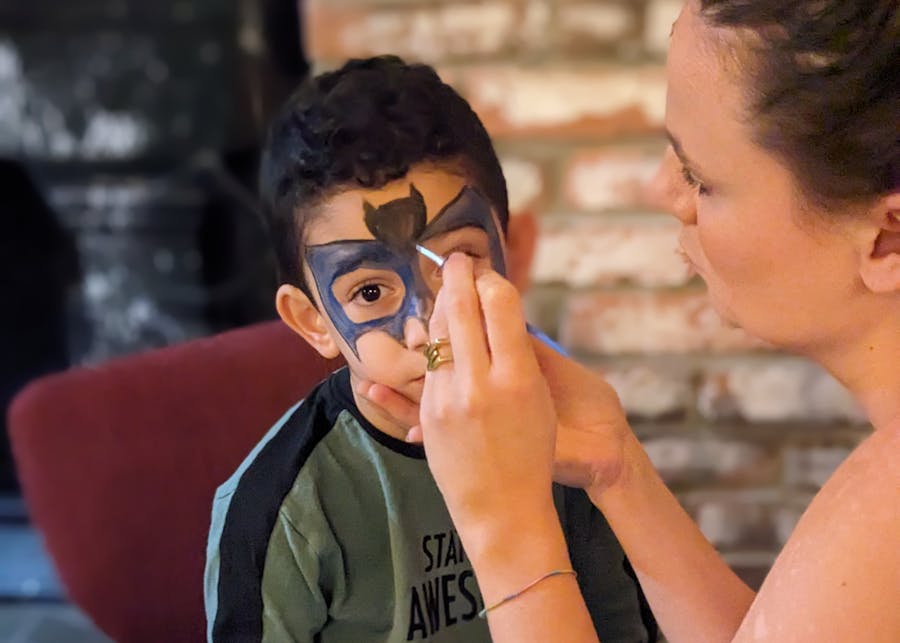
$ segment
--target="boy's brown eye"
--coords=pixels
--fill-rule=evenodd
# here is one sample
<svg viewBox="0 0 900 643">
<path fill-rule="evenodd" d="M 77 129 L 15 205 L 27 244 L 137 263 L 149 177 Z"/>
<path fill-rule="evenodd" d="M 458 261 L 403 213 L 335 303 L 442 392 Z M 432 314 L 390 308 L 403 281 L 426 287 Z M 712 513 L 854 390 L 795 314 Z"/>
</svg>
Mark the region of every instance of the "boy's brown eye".
<svg viewBox="0 0 900 643">
<path fill-rule="evenodd" d="M 381 294 L 381 288 L 377 285 L 372 284 L 364 286 L 360 289 L 360 293 L 363 299 L 367 302 L 375 302 L 380 298 Z"/>
</svg>

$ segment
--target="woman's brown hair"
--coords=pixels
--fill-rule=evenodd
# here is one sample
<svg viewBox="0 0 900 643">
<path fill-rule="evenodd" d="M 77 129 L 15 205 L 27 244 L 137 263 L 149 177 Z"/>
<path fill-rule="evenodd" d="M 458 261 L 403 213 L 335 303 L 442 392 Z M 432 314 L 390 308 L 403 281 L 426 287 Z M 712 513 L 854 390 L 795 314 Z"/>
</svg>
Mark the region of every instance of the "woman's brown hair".
<svg viewBox="0 0 900 643">
<path fill-rule="evenodd" d="M 900 188 L 900 0 L 700 0 L 702 18 L 710 25 L 734 29 L 742 44 L 750 48 L 746 58 L 748 117 L 758 144 L 778 155 L 791 168 L 805 194 L 821 205 L 828 206 L 873 198 Z"/>
</svg>

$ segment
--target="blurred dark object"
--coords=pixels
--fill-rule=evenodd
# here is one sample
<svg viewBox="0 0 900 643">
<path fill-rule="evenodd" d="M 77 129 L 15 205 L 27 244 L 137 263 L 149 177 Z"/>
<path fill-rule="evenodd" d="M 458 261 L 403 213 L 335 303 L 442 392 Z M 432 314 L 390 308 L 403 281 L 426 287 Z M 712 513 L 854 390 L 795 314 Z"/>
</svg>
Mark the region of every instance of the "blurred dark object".
<svg viewBox="0 0 900 643">
<path fill-rule="evenodd" d="M 136 0 L 83 0 L 67 3 L 56 0 L 0 0 L 0 137 L 0 154 L 54 162 L 75 160 L 89 163 L 132 162 L 166 168 L 199 150 L 210 150 L 224 156 L 247 147 L 256 148 L 271 113 L 308 71 L 302 48 L 298 3 L 294 0 L 177 0 L 147 3 Z"/>
<path fill-rule="evenodd" d="M 81 0 L 77 2 L 0 0 L 0 156 L 20 161 L 8 180 L 30 186 L 32 202 L 43 204 L 33 216 L 17 205 L 17 220 L 4 210 L 4 279 L 15 279 L 24 296 L 45 299 L 40 303 L 5 304 L 0 340 L 3 346 L 3 409 L 15 389 L 41 373 L 153 348 L 273 317 L 275 270 L 268 242 L 256 209 L 256 175 L 260 142 L 270 115 L 309 70 L 303 54 L 297 1 L 289 0 L 175 0 L 148 3 L 135 0 Z M 15 487 L 3 433 L 0 437 L 0 491 Z M 42 271 L 65 276 L 69 289 L 49 281 Z M 53 334 L 53 340 L 33 341 L 24 332 Z M 6 359 L 6 345 L 14 346 L 16 359 Z"/>
<path fill-rule="evenodd" d="M 194 186 L 156 178 L 95 176 L 89 182 L 57 183 L 48 194 L 66 228 L 72 232 L 76 240 L 83 274 L 81 297 L 70 309 L 70 354 L 75 363 L 96 363 L 130 351 L 167 345 L 208 333 L 205 311 L 207 292 L 203 287 L 203 258 L 197 244 L 206 198 L 203 192 Z"/>
<path fill-rule="evenodd" d="M 40 0 L 0 10 L 0 83 L 14 100 L 7 100 L 0 119 L 5 124 L 0 145 L 32 160 L 98 162 L 159 160 L 162 164 L 201 147 L 224 149 L 228 122 L 234 109 L 229 83 L 237 60 L 234 3 L 209 1 L 168 3 L 104 2 L 50 3 Z"/>
<path fill-rule="evenodd" d="M 0 404 L 6 409 L 15 392 L 30 379 L 68 366 L 66 308 L 71 288 L 77 283 L 79 271 L 75 246 L 23 166 L 8 160 L 0 160 L 0 219 L 3 223 L 0 233 L 0 296 L 3 302 L 0 327 Z M 11 491 L 16 485 L 6 437 L 4 413 L 2 439 L 0 443 L 0 492 Z"/>
<path fill-rule="evenodd" d="M 206 640 L 202 577 L 213 494 L 275 421 L 341 362 L 325 360 L 280 322 L 269 322 L 176 346 L 119 359 L 91 368 L 78 368 L 34 381 L 15 398 L 10 413 L 10 430 L 25 499 L 71 599 L 108 635 L 121 643 L 180 643 Z"/>
</svg>

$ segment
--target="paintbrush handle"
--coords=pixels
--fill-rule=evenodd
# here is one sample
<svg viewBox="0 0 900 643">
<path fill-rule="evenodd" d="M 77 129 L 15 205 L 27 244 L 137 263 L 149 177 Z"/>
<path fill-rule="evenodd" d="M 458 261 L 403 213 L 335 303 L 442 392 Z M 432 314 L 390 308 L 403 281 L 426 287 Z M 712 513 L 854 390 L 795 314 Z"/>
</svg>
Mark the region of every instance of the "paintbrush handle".
<svg viewBox="0 0 900 643">
<path fill-rule="evenodd" d="M 560 345 L 535 326 L 529 323 L 526 323 L 526 327 L 529 334 L 530 334 L 562 356 L 568 357 L 569 353 Z"/>
</svg>

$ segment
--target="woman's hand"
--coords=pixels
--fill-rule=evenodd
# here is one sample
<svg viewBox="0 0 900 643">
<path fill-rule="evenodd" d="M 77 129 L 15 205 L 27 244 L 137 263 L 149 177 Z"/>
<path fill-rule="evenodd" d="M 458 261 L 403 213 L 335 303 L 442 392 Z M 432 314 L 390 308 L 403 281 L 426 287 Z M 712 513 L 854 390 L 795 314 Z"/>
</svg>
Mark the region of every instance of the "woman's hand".
<svg viewBox="0 0 900 643">
<path fill-rule="evenodd" d="M 541 370 L 550 388 L 557 419 L 554 479 L 564 485 L 586 489 L 595 502 L 603 492 L 622 479 L 626 464 L 626 444 L 637 444 L 617 395 L 611 386 L 597 374 L 535 340 L 534 346 Z"/>
<path fill-rule="evenodd" d="M 420 425 L 429 464 L 460 532 L 471 526 L 477 530 L 506 520 L 509 526 L 523 518 L 536 515 L 555 520 L 551 492 L 556 420 L 549 388 L 542 375 L 527 331 L 518 293 L 510 283 L 491 270 L 475 276 L 470 258 L 454 253 L 443 268 L 443 285 L 437 297 L 429 329 L 430 339 L 449 338 L 454 360 L 426 374 L 420 409 Z"/>
<path fill-rule="evenodd" d="M 473 566 L 486 605 L 491 606 L 555 570 L 571 569 L 571 562 L 551 494 L 556 419 L 549 388 L 541 372 L 526 326 L 518 293 L 512 285 L 493 271 L 474 275 L 471 259 L 456 253 L 443 266 L 443 282 L 429 326 L 430 339 L 449 338 L 454 360 L 426 373 L 420 408 L 420 424 L 428 461 Z M 596 642 L 597 637 L 573 575 L 545 579 L 526 593 L 490 612 L 489 619 L 492 637 L 499 641 L 554 640 L 559 634 L 558 616 L 565 619 L 564 640 Z"/>
<path fill-rule="evenodd" d="M 585 488 L 596 500 L 602 492 L 621 480 L 625 462 L 625 444 L 630 441 L 635 442 L 617 395 L 610 385 L 599 375 L 551 349 L 532 336 L 530 339 L 542 373 L 549 387 L 557 419 L 553 479 L 567 486 Z M 359 392 L 400 423 L 411 426 L 407 439 L 414 442 L 422 442 L 422 429 L 419 422 L 419 405 L 386 386 L 362 381 Z"/>
<path fill-rule="evenodd" d="M 361 380 L 356 387 L 356 393 L 364 397 L 372 404 L 378 407 L 381 412 L 393 420 L 396 424 L 411 427 L 406 438 L 409 442 L 422 443 L 421 430 L 419 426 L 419 405 L 395 390 L 385 385 L 365 380 Z"/>
</svg>

